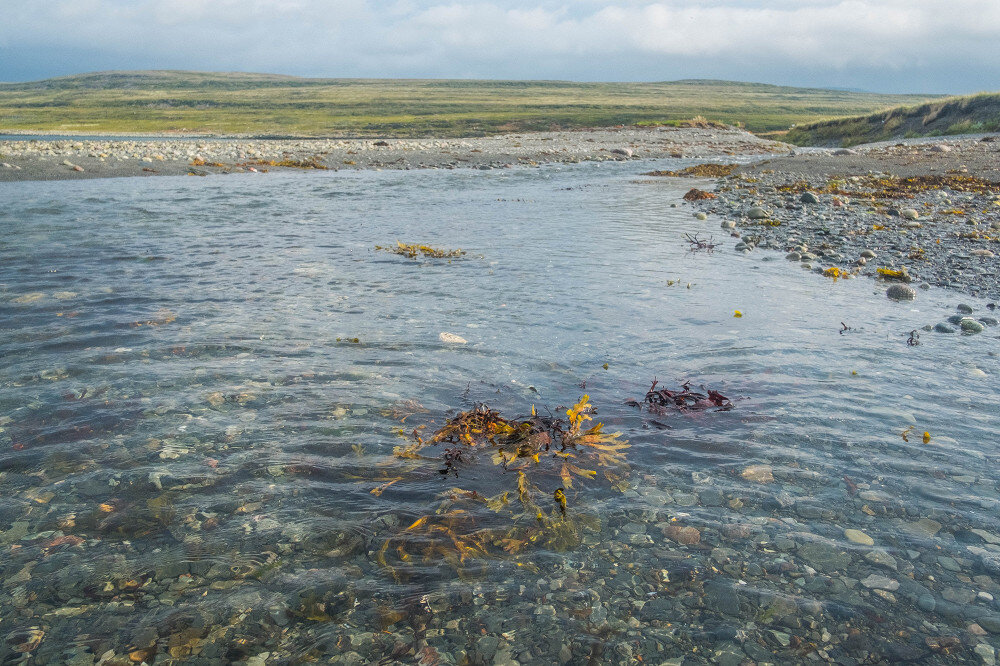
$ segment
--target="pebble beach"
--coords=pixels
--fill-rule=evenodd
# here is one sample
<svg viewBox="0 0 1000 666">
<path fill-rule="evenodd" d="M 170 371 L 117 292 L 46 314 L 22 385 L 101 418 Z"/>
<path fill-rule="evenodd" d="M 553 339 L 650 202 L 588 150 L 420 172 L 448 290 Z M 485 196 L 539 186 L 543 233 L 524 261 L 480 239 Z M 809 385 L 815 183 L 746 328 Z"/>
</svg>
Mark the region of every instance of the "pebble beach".
<svg viewBox="0 0 1000 666">
<path fill-rule="evenodd" d="M 671 158 L 699 159 L 724 155 L 764 155 L 787 150 L 787 146 L 734 129 L 660 127 L 647 129 L 630 128 L 549 132 L 451 140 L 355 139 L 233 139 L 171 138 L 32 140 L 0 140 L 0 181 L 43 180 L 165 175 L 201 175 L 232 173 L 258 173 L 286 169 L 351 170 L 374 169 L 475 169 L 484 170 L 535 166 L 543 164 Z"/>
<path fill-rule="evenodd" d="M 738 166 L 719 181 L 711 196 L 695 202 L 699 218 L 721 219 L 721 228 L 733 236 L 732 248 L 745 254 L 761 248 L 781 252 L 788 261 L 800 263 L 804 269 L 834 278 L 864 276 L 882 281 L 891 298 L 914 299 L 920 290 L 938 287 L 993 301 L 1000 300 L 999 260 L 1000 244 L 1000 142 L 993 136 L 977 136 L 945 141 L 920 140 L 865 146 L 850 150 L 802 150 L 794 154 Z M 955 332 L 960 322 L 940 323 L 939 332 Z M 988 313 L 981 313 L 987 326 L 996 326 L 996 320 Z M 981 327 L 967 323 L 965 332 L 980 332 Z"/>
</svg>

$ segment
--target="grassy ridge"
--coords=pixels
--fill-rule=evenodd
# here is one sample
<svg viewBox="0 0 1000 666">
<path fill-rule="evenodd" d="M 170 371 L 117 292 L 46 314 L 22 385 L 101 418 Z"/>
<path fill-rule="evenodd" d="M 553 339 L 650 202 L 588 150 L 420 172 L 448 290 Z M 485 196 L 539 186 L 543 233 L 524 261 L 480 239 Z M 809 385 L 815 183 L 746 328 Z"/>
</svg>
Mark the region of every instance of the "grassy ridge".
<svg viewBox="0 0 1000 666">
<path fill-rule="evenodd" d="M 864 116 L 846 118 L 797 126 L 788 132 L 783 140 L 800 145 L 848 146 L 876 141 L 925 136 L 937 136 L 1000 131 L 1000 93 L 984 93 L 976 95 L 949 98 L 925 103 L 916 106 L 900 107 Z"/>
<path fill-rule="evenodd" d="M 312 79 L 264 74 L 157 71 L 153 72 L 102 72 L 27 83 L 0 84 L 0 128 L 68 132 L 204 132 L 228 134 L 323 136 L 470 136 L 524 130 L 606 126 L 643 123 L 673 123 L 699 115 L 731 124 L 742 123 L 752 131 L 764 132 L 785 129 L 792 124 L 871 111 L 905 103 L 929 100 L 928 96 L 888 95 L 719 81 L 691 80 L 655 83 L 581 83 L 553 81 L 404 80 Z"/>
</svg>

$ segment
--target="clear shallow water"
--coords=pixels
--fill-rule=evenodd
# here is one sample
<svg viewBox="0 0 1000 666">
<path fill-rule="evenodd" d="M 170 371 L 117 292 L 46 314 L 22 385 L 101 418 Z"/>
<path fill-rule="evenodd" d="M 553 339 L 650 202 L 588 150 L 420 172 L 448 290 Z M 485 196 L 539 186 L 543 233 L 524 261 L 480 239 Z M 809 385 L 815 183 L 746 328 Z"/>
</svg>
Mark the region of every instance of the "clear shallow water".
<svg viewBox="0 0 1000 666">
<path fill-rule="evenodd" d="M 934 660 L 976 659 L 976 644 L 996 645 L 969 625 L 997 628 L 996 592 L 998 423 L 996 333 L 962 337 L 923 333 L 919 347 L 905 344 L 909 331 L 951 313 L 957 298 L 942 291 L 921 292 L 915 304 L 892 303 L 871 281 L 829 281 L 763 252 L 740 257 L 713 221 L 696 222 L 679 202 L 690 183 L 642 182 L 632 164 L 519 171 L 293 174 L 258 177 L 130 179 L 0 185 L 0 428 L 0 628 L 8 660 L 26 651 L 38 663 L 133 653 L 133 659 L 238 660 L 267 652 L 267 661 L 538 663 L 628 663 L 684 657 L 691 663 L 820 659 L 893 661 L 916 650 Z M 628 438 L 629 488 L 618 493 L 607 480 L 577 481 L 567 499 L 578 532 L 565 550 L 529 545 L 512 557 L 498 544 L 484 557 L 449 562 L 447 548 L 419 557 L 442 539 L 407 532 L 408 524 L 440 510 L 451 487 L 492 495 L 517 483 L 481 456 L 460 464 L 458 477 L 440 475 L 441 461 L 393 458 L 408 432 L 484 402 L 511 418 L 570 405 L 587 393 L 606 428 Z M 667 388 L 705 384 L 737 401 L 733 411 L 657 417 L 624 404 L 642 398 L 654 378 Z M 467 250 L 459 261 L 416 261 L 373 250 L 398 240 Z M 456 531 L 502 530 L 525 521 L 457 500 L 470 517 Z M 725 241 L 715 253 L 690 253 L 682 234 L 697 231 Z M 850 542 L 844 529 L 861 530 L 875 546 Z M 441 331 L 463 336 L 467 346 L 439 342 Z M 960 645 L 942 650 L 939 638 L 955 636 Z"/>
</svg>

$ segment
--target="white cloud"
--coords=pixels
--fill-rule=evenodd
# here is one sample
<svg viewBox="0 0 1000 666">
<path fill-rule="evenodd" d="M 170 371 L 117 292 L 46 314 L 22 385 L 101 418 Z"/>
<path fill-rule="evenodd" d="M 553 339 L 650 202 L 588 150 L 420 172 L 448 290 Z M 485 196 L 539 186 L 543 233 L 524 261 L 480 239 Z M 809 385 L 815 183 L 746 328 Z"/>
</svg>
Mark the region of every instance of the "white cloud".
<svg viewBox="0 0 1000 666">
<path fill-rule="evenodd" d="M 994 86 L 1000 67 L 1000 5 L 996 0 L 666 0 L 655 2 L 636 0 L 509 0 L 398 0 L 378 3 L 356 0 L 20 0 L 8 9 L 0 30 L 0 45 L 27 58 L 33 53 L 42 58 L 47 49 L 73 49 L 122 58 L 124 69 L 131 55 L 165 67 L 228 68 L 328 75 L 395 76 L 453 76 L 465 73 L 530 78 L 609 78 L 657 78 L 666 69 L 681 77 L 685 66 L 693 73 L 733 71 L 768 81 L 780 70 L 781 76 L 818 77 L 830 71 L 849 81 L 854 71 L 859 85 L 888 88 L 899 71 L 917 83 L 923 73 L 946 80 L 949 69 L 982 78 L 982 87 Z"/>
</svg>

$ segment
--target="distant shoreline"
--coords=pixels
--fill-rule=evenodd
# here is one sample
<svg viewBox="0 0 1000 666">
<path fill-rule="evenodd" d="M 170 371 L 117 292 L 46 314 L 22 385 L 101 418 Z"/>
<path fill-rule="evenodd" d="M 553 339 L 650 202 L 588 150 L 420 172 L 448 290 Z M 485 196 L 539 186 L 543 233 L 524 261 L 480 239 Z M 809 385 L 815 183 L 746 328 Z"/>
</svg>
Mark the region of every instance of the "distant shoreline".
<svg viewBox="0 0 1000 666">
<path fill-rule="evenodd" d="M 201 137 L 146 138 L 141 136 L 111 140 L 88 139 L 81 136 L 41 141 L 0 140 L 0 181 L 63 180 L 110 177 L 140 177 L 158 175 L 201 175 L 289 170 L 468 169 L 488 170 L 549 164 L 669 158 L 716 159 L 739 155 L 770 155 L 787 152 L 790 147 L 737 129 L 656 127 L 652 128 L 622 128 L 520 133 L 498 136 L 456 139 L 274 139 Z"/>
</svg>

